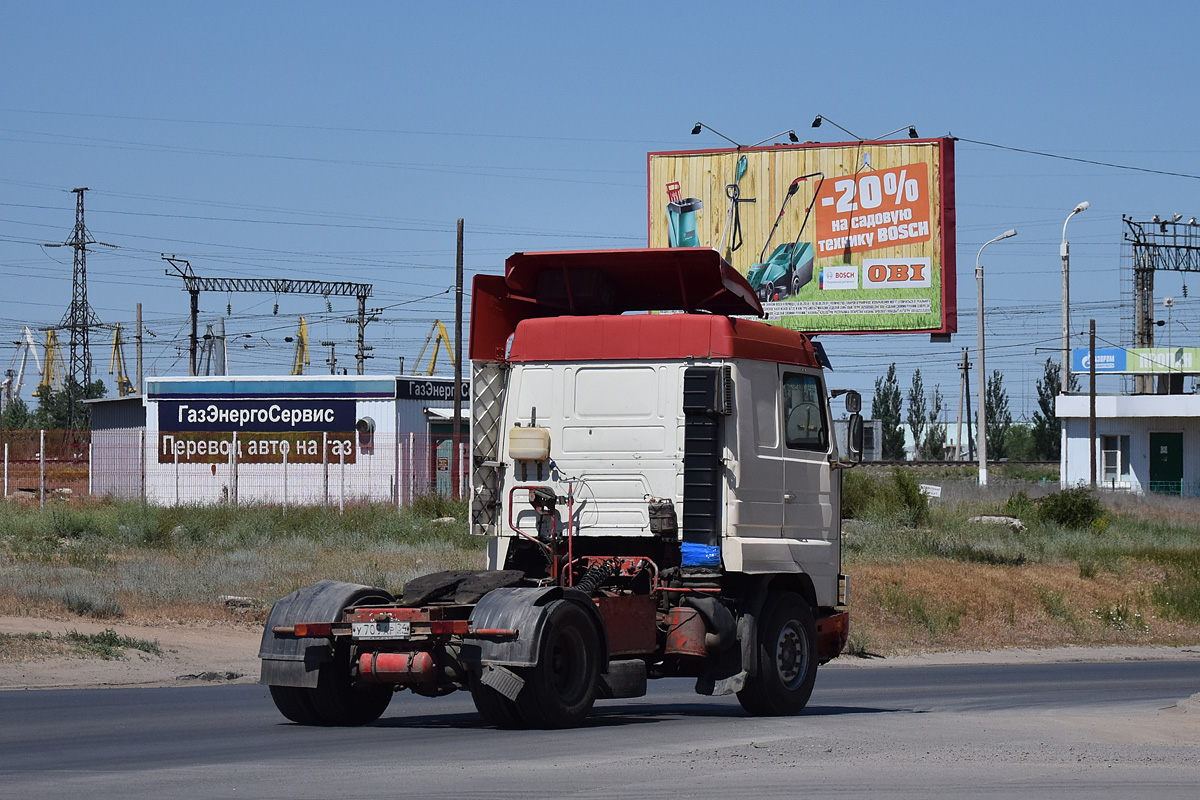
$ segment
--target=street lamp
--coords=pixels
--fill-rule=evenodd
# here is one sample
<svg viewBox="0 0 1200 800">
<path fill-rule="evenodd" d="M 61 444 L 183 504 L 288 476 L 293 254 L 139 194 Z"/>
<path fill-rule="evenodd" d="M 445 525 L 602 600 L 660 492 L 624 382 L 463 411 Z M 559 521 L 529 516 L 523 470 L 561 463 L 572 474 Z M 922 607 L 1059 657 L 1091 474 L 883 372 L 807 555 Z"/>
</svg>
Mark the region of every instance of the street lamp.
<svg viewBox="0 0 1200 800">
<path fill-rule="evenodd" d="M 984 316 L 984 294 L 983 269 L 980 260 L 983 251 L 989 244 L 1018 235 L 1016 229 L 1011 229 L 984 243 L 977 256 L 975 273 L 977 281 L 977 331 L 978 353 L 978 393 L 977 426 L 979 469 L 979 486 L 987 486 L 986 409 L 985 405 L 986 389 Z"/>
<path fill-rule="evenodd" d="M 1062 265 L 1062 334 L 1060 376 L 1060 393 L 1070 384 L 1067 377 L 1070 366 L 1069 329 L 1069 244 L 1066 237 L 1067 225 L 1073 216 L 1088 209 L 1091 205 L 1087 200 L 1077 205 L 1064 222 L 1062 240 L 1060 250 Z"/>
</svg>

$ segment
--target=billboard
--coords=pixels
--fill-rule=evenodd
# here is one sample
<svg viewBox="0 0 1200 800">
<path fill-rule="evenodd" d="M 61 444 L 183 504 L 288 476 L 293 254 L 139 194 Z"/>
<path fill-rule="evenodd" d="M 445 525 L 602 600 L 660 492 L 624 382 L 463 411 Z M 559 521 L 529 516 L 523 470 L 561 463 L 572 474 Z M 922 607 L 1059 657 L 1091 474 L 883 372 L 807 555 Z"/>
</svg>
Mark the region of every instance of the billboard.
<svg viewBox="0 0 1200 800">
<path fill-rule="evenodd" d="M 1162 347 L 1158 348 L 1096 348 L 1096 374 L 1200 374 L 1200 348 L 1180 347 Z M 1072 353 L 1072 372 L 1086 374 L 1090 372 L 1089 348 L 1073 348 Z"/>
<path fill-rule="evenodd" d="M 773 323 L 808 332 L 853 333 L 880 331 L 951 333 L 956 332 L 954 176 L 953 139 L 883 141 L 652 153 L 648 155 L 648 246 L 716 248 L 751 283 Z"/>
</svg>

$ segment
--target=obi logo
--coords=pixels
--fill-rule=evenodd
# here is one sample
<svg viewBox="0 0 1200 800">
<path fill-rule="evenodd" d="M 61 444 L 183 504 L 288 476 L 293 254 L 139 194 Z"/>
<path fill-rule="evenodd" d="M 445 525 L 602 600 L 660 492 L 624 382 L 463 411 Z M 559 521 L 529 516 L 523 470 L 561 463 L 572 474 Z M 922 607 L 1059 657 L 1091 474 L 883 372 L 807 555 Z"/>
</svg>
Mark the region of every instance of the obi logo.
<svg viewBox="0 0 1200 800">
<path fill-rule="evenodd" d="M 898 258 L 896 259 L 864 259 L 863 266 L 865 278 L 864 288 L 915 288 L 931 286 L 931 270 L 929 258 Z"/>
</svg>

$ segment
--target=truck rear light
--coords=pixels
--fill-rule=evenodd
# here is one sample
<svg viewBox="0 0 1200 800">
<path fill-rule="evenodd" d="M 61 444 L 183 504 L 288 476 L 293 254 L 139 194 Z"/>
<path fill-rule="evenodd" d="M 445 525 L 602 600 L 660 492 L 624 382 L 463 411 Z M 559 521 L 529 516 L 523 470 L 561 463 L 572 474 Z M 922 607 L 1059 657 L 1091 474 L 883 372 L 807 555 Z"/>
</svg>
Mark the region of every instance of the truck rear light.
<svg viewBox="0 0 1200 800">
<path fill-rule="evenodd" d="M 332 623 L 299 623 L 294 626 L 294 635 L 299 638 L 314 637 L 327 637 L 332 635 Z"/>
<path fill-rule="evenodd" d="M 849 576 L 845 574 L 838 574 L 837 605 L 842 606 L 849 606 Z"/>
<path fill-rule="evenodd" d="M 469 627 L 469 620 L 447 620 L 445 621 L 432 621 L 429 623 L 430 629 L 430 633 L 434 635 L 463 635 L 468 633 Z"/>
</svg>

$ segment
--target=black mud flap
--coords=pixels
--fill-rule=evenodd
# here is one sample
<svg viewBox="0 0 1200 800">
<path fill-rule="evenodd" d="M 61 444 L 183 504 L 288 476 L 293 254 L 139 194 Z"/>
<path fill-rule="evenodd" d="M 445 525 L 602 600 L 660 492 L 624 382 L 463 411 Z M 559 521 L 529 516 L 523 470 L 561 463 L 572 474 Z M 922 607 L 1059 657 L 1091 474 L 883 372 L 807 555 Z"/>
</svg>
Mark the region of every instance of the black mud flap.
<svg viewBox="0 0 1200 800">
<path fill-rule="evenodd" d="M 480 670 L 487 665 L 510 667 L 531 667 L 536 664 L 548 607 L 553 601 L 561 599 L 577 604 L 587 612 L 595 625 L 599 636 L 601 651 L 600 670 L 607 673 L 608 659 L 608 647 L 604 624 L 595 605 L 585 593 L 576 589 L 560 587 L 509 587 L 496 589 L 483 596 L 473 610 L 469 620 L 471 629 L 492 629 L 515 630 L 519 633 L 515 639 L 499 640 L 467 637 L 462 648 L 462 660 Z"/>
<path fill-rule="evenodd" d="M 385 602 L 392 602 L 392 595 L 384 589 L 328 580 L 293 592 L 275 603 L 266 622 L 258 656 L 262 660 L 260 683 L 265 685 L 316 688 L 319 666 L 333 658 L 328 638 L 276 638 L 272 630 L 278 626 L 290 626 L 300 622 L 336 622 L 341 620 L 343 610 L 367 598 L 378 598 Z"/>
</svg>

